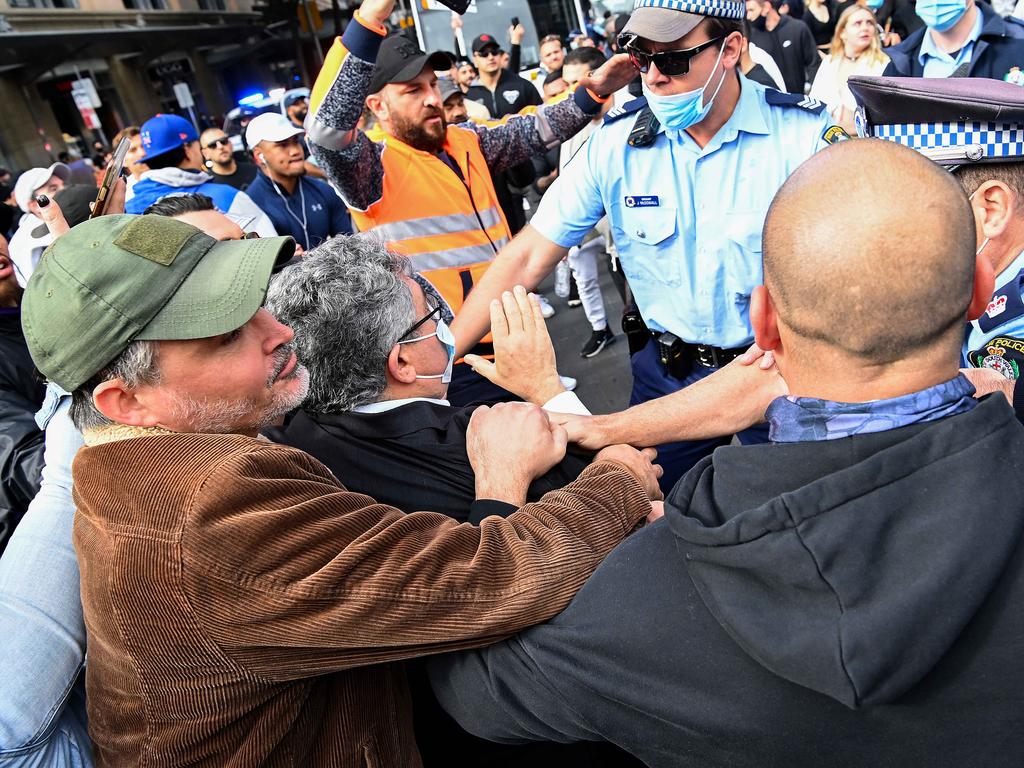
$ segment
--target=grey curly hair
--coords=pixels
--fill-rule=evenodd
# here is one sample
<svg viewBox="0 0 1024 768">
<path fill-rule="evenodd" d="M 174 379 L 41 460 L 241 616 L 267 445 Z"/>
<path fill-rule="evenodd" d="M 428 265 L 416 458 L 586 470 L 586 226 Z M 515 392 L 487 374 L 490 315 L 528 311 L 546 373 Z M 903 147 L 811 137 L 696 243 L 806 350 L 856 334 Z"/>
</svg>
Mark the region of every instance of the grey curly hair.
<svg viewBox="0 0 1024 768">
<path fill-rule="evenodd" d="M 364 235 L 334 237 L 308 252 L 296 263 L 275 276 L 268 290 L 266 308 L 280 320 L 294 330 L 296 355 L 309 371 L 310 385 L 305 407 L 320 413 L 345 412 L 356 406 L 376 402 L 386 388 L 386 361 L 401 333 L 415 322 L 415 310 L 409 286 L 401 278 L 410 271 L 408 259 L 389 251 L 375 238 Z"/>
</svg>

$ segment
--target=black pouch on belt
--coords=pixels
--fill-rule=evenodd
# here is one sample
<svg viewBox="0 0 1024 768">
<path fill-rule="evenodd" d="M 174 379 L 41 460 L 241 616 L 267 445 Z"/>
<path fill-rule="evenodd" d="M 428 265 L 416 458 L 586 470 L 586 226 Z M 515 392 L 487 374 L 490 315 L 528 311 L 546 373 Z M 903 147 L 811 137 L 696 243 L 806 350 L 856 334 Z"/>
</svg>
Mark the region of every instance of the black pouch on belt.
<svg viewBox="0 0 1024 768">
<path fill-rule="evenodd" d="M 679 379 L 685 378 L 688 373 L 688 367 L 684 344 L 680 338 L 669 332 L 664 332 L 656 338 L 660 361 L 670 375 Z"/>
<path fill-rule="evenodd" d="M 627 338 L 630 356 L 644 348 L 651 339 L 651 334 L 636 306 L 630 303 L 623 311 L 621 326 L 623 331 Z"/>
</svg>

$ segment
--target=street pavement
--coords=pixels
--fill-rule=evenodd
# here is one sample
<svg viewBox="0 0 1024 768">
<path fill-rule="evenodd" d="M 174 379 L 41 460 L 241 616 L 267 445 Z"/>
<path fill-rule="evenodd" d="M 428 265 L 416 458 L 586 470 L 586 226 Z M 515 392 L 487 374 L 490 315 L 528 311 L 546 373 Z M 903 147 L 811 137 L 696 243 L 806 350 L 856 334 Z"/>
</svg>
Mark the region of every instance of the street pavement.
<svg viewBox="0 0 1024 768">
<path fill-rule="evenodd" d="M 578 382 L 576 392 L 584 404 L 595 414 L 611 413 L 627 408 L 632 384 L 627 341 L 621 330 L 622 303 L 607 269 L 608 261 L 604 259 L 599 272 L 609 326 L 617 336 L 615 342 L 602 350 L 597 356 L 587 359 L 581 357 L 579 352 L 590 336 L 592 330 L 581 307 L 569 308 L 565 299 L 556 296 L 553 289 L 553 278 L 549 278 L 540 285 L 541 290 L 556 309 L 556 314 L 546 322 L 555 350 L 560 374 L 576 378 Z"/>
</svg>

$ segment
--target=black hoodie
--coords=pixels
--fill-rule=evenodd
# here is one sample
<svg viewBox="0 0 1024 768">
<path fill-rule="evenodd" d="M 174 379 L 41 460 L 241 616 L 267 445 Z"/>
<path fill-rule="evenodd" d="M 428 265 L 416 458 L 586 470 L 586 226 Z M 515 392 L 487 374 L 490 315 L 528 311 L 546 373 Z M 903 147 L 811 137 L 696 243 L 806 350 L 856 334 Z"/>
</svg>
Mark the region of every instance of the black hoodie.
<svg viewBox="0 0 1024 768">
<path fill-rule="evenodd" d="M 548 623 L 486 650 L 444 656 L 432 665 L 431 680 L 443 705 L 471 732 L 496 740 L 612 740 L 652 766 L 1023 766 L 1024 757 L 1024 503 L 1013 484 L 1024 475 L 1024 430 L 1002 396 L 990 396 L 967 414 L 891 431 L 820 442 L 720 448 L 684 477 L 669 496 L 664 520 L 636 534 L 613 551 L 564 612 Z"/>
</svg>

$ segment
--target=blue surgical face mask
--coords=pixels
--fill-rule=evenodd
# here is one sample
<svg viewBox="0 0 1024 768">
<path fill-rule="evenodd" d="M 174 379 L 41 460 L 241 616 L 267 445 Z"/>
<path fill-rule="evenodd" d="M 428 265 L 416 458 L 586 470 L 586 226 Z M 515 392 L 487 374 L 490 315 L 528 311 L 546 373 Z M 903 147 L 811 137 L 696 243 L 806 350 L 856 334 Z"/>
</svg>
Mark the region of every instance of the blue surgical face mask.
<svg viewBox="0 0 1024 768">
<path fill-rule="evenodd" d="M 441 379 L 441 383 L 447 384 L 451 382 L 455 353 L 455 338 L 447 324 L 439 318 L 436 322 L 436 330 L 432 333 L 410 339 L 403 340 L 396 343 L 405 344 L 418 342 L 435 337 L 446 350 L 448 357 L 447 365 L 443 373 L 430 375 L 416 375 L 416 379 Z"/>
<path fill-rule="evenodd" d="M 645 80 L 642 79 L 642 87 L 651 111 L 664 127 L 683 130 L 703 120 L 710 110 L 716 97 L 728 74 L 728 70 L 723 71 L 722 77 L 710 99 L 704 105 L 703 100 L 705 91 L 717 70 L 724 51 L 724 42 L 716 62 L 716 64 L 704 85 L 695 90 L 668 96 L 657 95 L 650 91 Z"/>
<path fill-rule="evenodd" d="M 885 0 L 866 0 L 867 7 L 874 11 L 878 11 L 882 6 Z"/>
<path fill-rule="evenodd" d="M 966 0 L 919 0 L 916 4 L 916 12 L 929 28 L 942 32 L 949 30 L 963 17 L 967 9 Z"/>
</svg>

